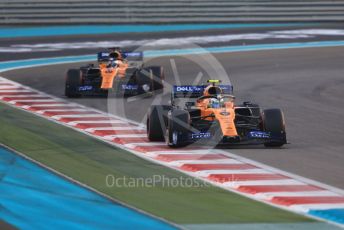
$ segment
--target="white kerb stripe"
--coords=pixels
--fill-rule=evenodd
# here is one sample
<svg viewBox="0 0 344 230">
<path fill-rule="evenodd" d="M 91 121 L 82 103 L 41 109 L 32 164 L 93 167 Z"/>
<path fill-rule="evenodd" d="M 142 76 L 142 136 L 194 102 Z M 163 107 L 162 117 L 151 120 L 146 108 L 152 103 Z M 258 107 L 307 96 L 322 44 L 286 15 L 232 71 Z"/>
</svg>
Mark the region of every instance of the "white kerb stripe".
<svg viewBox="0 0 344 230">
<path fill-rule="evenodd" d="M 267 185 L 265 186 L 272 185 L 306 185 L 306 183 L 293 179 L 280 179 L 276 180 L 258 180 L 246 181 L 242 181 L 226 182 L 222 184 L 225 186 L 227 186 L 232 188 L 236 188 L 240 186 L 262 186 Z"/>
<path fill-rule="evenodd" d="M 92 121 L 76 121 L 68 122 L 68 124 L 74 126 L 78 124 L 94 124 L 105 123 L 122 124 L 130 124 L 130 123 L 123 121 L 119 120 L 115 120 L 114 119 L 110 120 L 106 120 Z"/>
<path fill-rule="evenodd" d="M 289 206 L 291 209 L 296 210 L 300 212 L 308 212 L 310 210 L 318 210 L 335 209 L 344 208 L 344 203 L 340 203 L 342 204 L 309 204 L 293 205 Z"/>
<path fill-rule="evenodd" d="M 265 199 L 271 199 L 274 197 L 299 197 L 297 196 L 304 197 L 325 196 L 342 196 L 340 195 L 329 191 L 323 190 L 325 191 L 312 191 L 294 192 L 277 192 L 263 193 L 259 193 L 255 194 L 258 198 Z"/>
<path fill-rule="evenodd" d="M 1 93 L 11 93 L 26 92 L 35 92 L 30 90 L 24 89 L 18 89 L 16 90 L 0 90 Z"/>
<path fill-rule="evenodd" d="M 144 138 L 148 136 L 145 134 L 124 134 L 122 135 L 109 135 L 103 136 L 103 139 L 110 140 L 110 141 L 116 138 Z"/>
<path fill-rule="evenodd" d="M 28 98 L 26 99 L 21 97 L 26 97 L 22 95 L 12 95 L 10 96 L 9 97 L 17 98 L 21 98 L 17 101 L 30 101 L 45 100 L 54 101 L 58 101 L 60 100 L 48 99 L 31 99 L 34 98 L 40 98 L 44 97 L 45 98 L 50 96 L 40 95 L 31 95 L 27 96 Z"/>
<path fill-rule="evenodd" d="M 106 117 L 106 115 L 101 114 L 97 114 L 91 113 L 93 114 L 79 114 L 63 115 L 56 115 L 51 117 L 51 118 L 59 120 L 59 119 L 64 118 L 77 118 L 90 117 L 94 118 L 92 117 Z"/>
<path fill-rule="evenodd" d="M 49 107 L 62 106 L 67 107 L 74 108 L 77 106 L 65 103 L 60 103 L 58 104 L 40 104 L 28 105 L 31 107 Z M 54 102 L 56 102 L 55 100 Z"/>
<path fill-rule="evenodd" d="M 87 112 L 87 110 L 79 109 L 43 109 L 45 110 L 42 110 L 34 111 L 39 114 L 42 114 L 46 112 L 68 112 L 66 111 L 71 112 L 85 112 L 83 111 Z"/>
<path fill-rule="evenodd" d="M 187 150 L 188 149 L 183 150 L 173 151 L 172 147 L 170 151 L 163 150 L 159 151 L 150 151 L 151 153 L 160 154 L 221 154 L 218 151 L 214 150 L 208 150 L 210 149 L 204 150 L 205 149 Z"/>
<path fill-rule="evenodd" d="M 62 102 L 60 101 L 59 101 L 51 99 L 33 99 L 29 98 L 31 99 L 27 99 L 13 100 L 9 101 L 9 103 L 14 104 L 18 102 L 18 103 L 22 102 L 26 103 L 27 102 Z"/>
<path fill-rule="evenodd" d="M 179 167 L 185 164 L 213 164 L 217 163 L 220 164 L 226 164 L 224 163 L 231 164 L 242 164 L 244 163 L 233 159 L 228 159 L 212 160 L 206 159 L 208 160 L 181 160 L 168 162 L 169 165 L 171 165 Z"/>
<path fill-rule="evenodd" d="M 130 126 L 116 127 L 111 126 L 107 127 L 93 128 L 88 128 L 84 130 L 88 132 L 89 132 L 93 133 L 91 132 L 100 131 L 107 131 L 116 130 L 114 131 L 121 130 L 145 130 L 140 127 L 134 126 Z"/>
<path fill-rule="evenodd" d="M 0 91 L 7 90 L 14 90 L 20 87 L 20 86 L 13 85 L 9 85 L 5 86 L 7 85 L 1 86 L 0 84 Z"/>
<path fill-rule="evenodd" d="M 257 168 L 259 169 L 253 169 L 235 170 L 208 170 L 198 171 L 194 173 L 198 175 L 200 176 L 204 176 L 204 177 L 208 176 L 212 174 L 274 174 L 274 173 L 261 169 Z"/>
<path fill-rule="evenodd" d="M 166 143 L 162 142 L 140 142 L 136 143 L 124 144 L 124 146 L 126 146 L 128 148 L 133 148 L 141 146 L 166 146 Z"/>
</svg>

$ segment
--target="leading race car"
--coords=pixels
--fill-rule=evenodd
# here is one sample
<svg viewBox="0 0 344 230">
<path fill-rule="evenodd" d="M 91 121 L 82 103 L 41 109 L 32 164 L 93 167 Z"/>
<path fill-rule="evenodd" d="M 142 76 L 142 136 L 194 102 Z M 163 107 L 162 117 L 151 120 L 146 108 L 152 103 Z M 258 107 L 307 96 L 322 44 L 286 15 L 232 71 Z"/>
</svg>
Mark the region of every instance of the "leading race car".
<svg viewBox="0 0 344 230">
<path fill-rule="evenodd" d="M 232 144 L 263 144 L 267 147 L 279 147 L 287 143 L 284 118 L 282 111 L 279 109 L 269 109 L 261 110 L 258 105 L 248 102 L 238 105 L 234 104 L 233 85 L 221 85 L 219 80 L 208 80 L 208 84 L 198 86 L 186 85 L 174 86 L 171 96 L 171 105 L 155 105 L 150 108 L 147 117 L 147 136 L 150 141 L 165 141 L 170 147 L 180 147 L 197 141 L 219 145 Z"/>
<path fill-rule="evenodd" d="M 115 96 L 134 96 L 140 94 L 156 92 L 163 89 L 164 71 L 162 66 L 144 66 L 142 52 L 122 52 L 118 47 L 112 48 L 107 52 L 102 52 L 98 53 L 98 65 L 89 64 L 78 69 L 69 69 L 66 75 L 65 90 L 65 94 L 67 97 L 94 96 L 108 96 L 110 92 Z"/>
</svg>

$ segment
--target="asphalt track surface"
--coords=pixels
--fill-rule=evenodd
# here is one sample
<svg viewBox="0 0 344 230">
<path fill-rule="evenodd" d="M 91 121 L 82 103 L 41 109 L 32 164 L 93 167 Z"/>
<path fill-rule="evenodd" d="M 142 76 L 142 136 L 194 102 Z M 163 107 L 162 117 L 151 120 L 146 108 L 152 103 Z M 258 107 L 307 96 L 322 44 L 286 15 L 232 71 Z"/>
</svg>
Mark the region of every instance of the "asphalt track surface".
<svg viewBox="0 0 344 230">
<path fill-rule="evenodd" d="M 343 73 L 344 47 L 330 47 L 326 48 L 285 49 L 279 50 L 216 54 L 214 56 L 222 65 L 230 76 L 231 81 L 235 88 L 235 93 L 238 102 L 249 100 L 259 103 L 263 108 L 280 107 L 284 111 L 286 119 L 288 140 L 291 144 L 287 145 L 281 149 L 267 149 L 260 146 L 231 147 L 228 151 L 278 168 L 340 188 L 344 189 L 344 180 L 342 176 L 344 160 L 344 122 L 341 118 L 344 113 L 344 82 Z M 64 74 L 68 68 L 78 67 L 81 63 L 74 63 L 17 70 L 5 72 L 2 76 L 59 97 L 63 97 L 64 85 Z M 89 98 L 73 99 L 73 101 L 106 111 L 110 108 L 110 112 L 118 112 L 112 105 L 123 105 L 121 100 L 125 100 L 124 114 L 127 118 L 142 122 L 147 109 L 154 102 L 154 97 L 150 98 L 140 98 L 133 101 L 125 99 L 113 99 L 109 101 L 104 98 Z M 184 57 L 165 57 L 151 60 L 146 65 L 163 65 L 166 72 L 166 82 L 172 85 L 175 81 L 175 76 L 171 63 L 175 62 L 181 82 L 190 84 L 202 69 L 199 65 L 192 62 Z M 164 102 L 168 102 L 168 91 L 162 97 Z M 204 73 L 204 78 L 215 78 Z"/>
<path fill-rule="evenodd" d="M 292 30 L 313 29 L 344 29 L 344 25 L 340 24 L 314 24 L 306 26 L 271 27 L 251 28 L 241 28 L 223 29 L 205 30 L 183 31 L 169 31 L 157 33 L 146 32 L 140 33 L 107 34 L 95 35 L 74 35 L 64 36 L 30 37 L 0 38 L 0 47 L 9 47 L 19 45 L 28 45 L 52 43 L 76 43 L 106 41 L 139 40 L 149 39 L 178 38 L 199 36 L 241 34 L 250 34 L 255 33 L 262 34 L 274 31 Z M 80 49 L 71 49 L 52 51 L 38 52 L 28 52 L 18 53 L 14 52 L 10 53 L 0 53 L 0 61 L 4 61 L 22 59 L 48 57 L 67 56 L 89 54 L 99 52 L 100 48 L 95 48 L 90 45 L 89 47 Z M 296 42 L 325 41 L 329 41 L 343 40 L 343 36 L 335 36 L 323 35 L 308 38 L 290 39 L 282 39 L 270 38 L 259 40 L 261 39 L 249 39 L 233 40 L 226 43 L 213 41 L 213 42 L 203 45 L 201 47 L 209 46 L 214 47 L 228 45 L 235 46 L 242 45 L 265 44 Z M 138 47 L 133 46 L 126 48 L 133 49 Z"/>
</svg>

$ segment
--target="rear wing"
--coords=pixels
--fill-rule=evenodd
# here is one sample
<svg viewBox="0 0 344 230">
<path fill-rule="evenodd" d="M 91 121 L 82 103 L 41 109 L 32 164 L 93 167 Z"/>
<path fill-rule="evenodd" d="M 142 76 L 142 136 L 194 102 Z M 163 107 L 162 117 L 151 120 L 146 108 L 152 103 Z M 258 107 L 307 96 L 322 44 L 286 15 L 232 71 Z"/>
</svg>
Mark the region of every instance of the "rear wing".
<svg viewBox="0 0 344 230">
<path fill-rule="evenodd" d="M 104 61 L 108 61 L 110 59 L 109 54 L 108 52 L 100 52 L 97 54 L 97 58 L 98 62 Z"/>
<path fill-rule="evenodd" d="M 121 53 L 123 57 L 123 58 L 129 61 L 143 61 L 143 52 L 123 52 Z M 97 54 L 97 58 L 98 62 L 101 61 L 106 61 L 110 59 L 110 53 L 108 52 L 100 52 Z"/>
<path fill-rule="evenodd" d="M 172 98 L 197 98 L 203 96 L 204 89 L 209 85 L 201 85 L 197 86 L 189 85 L 174 85 L 173 87 L 172 94 Z M 224 95 L 225 94 L 232 95 L 233 93 L 233 86 L 231 85 L 216 85 L 221 88 Z"/>
<path fill-rule="evenodd" d="M 139 51 L 141 52 L 124 52 L 122 53 L 123 57 L 124 58 L 128 60 L 129 61 L 143 61 L 143 52 Z"/>
</svg>

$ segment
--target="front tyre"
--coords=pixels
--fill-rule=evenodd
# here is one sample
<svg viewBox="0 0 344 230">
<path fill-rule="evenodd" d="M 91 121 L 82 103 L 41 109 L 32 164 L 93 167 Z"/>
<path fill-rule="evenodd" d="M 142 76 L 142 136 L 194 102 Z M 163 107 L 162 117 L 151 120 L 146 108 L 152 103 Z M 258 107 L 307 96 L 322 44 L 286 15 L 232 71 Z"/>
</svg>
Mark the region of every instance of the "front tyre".
<svg viewBox="0 0 344 230">
<path fill-rule="evenodd" d="M 283 112 L 279 109 L 267 109 L 263 111 L 263 127 L 264 131 L 269 132 L 272 136 L 273 138 L 274 139 L 264 143 L 265 147 L 279 147 L 283 146 L 286 142 L 286 137 L 285 124 Z"/>
<path fill-rule="evenodd" d="M 67 72 L 66 76 L 65 85 L 65 96 L 72 98 L 80 97 L 81 96 L 78 90 L 78 89 L 81 84 L 81 77 L 80 70 L 78 69 L 69 69 Z"/>
<path fill-rule="evenodd" d="M 188 135 L 190 128 L 190 116 L 188 112 L 184 110 L 175 109 L 170 112 L 168 116 L 168 124 L 166 132 L 166 136 L 165 139 L 168 146 L 173 147 L 182 147 L 188 144 L 186 139 Z"/>
<path fill-rule="evenodd" d="M 162 66 L 152 66 L 148 68 L 152 71 L 153 77 L 153 90 L 162 90 L 163 88 L 163 82 L 165 77 L 164 70 Z"/>
<path fill-rule="evenodd" d="M 147 130 L 147 136 L 150 141 L 165 141 L 165 136 L 164 138 L 166 128 L 168 111 L 171 109 L 170 106 L 158 105 L 152 105 L 147 115 L 147 120 L 146 124 Z"/>
</svg>

